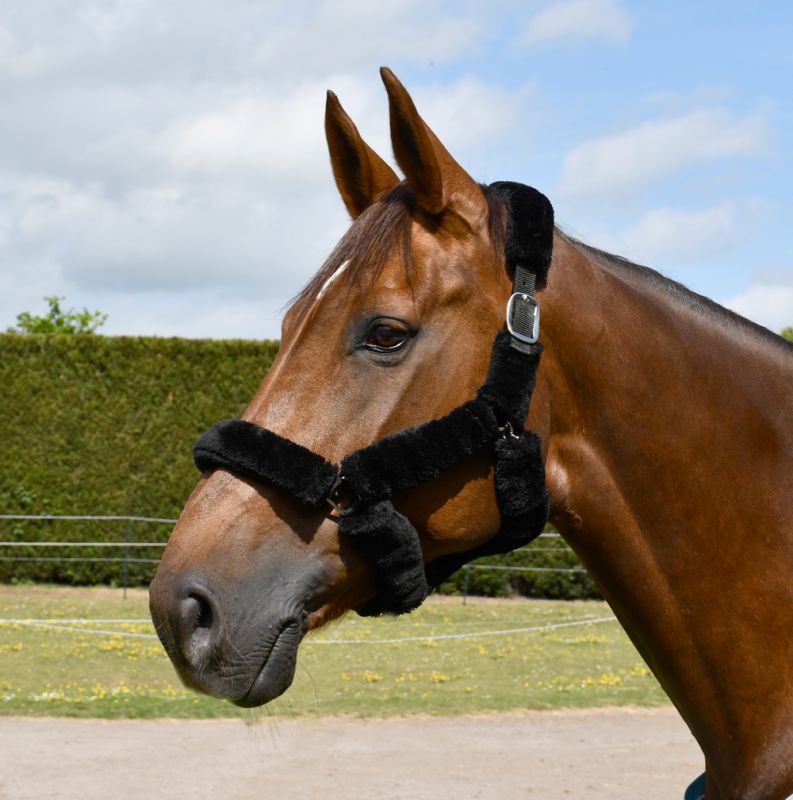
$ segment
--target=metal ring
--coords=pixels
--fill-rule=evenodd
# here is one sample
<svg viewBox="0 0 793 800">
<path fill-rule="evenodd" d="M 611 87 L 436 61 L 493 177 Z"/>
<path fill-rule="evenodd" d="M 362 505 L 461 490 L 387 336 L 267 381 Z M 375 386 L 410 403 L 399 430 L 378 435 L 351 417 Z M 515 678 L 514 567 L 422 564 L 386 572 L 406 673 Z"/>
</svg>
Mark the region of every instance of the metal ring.
<svg viewBox="0 0 793 800">
<path fill-rule="evenodd" d="M 345 499 L 340 496 L 340 492 L 348 481 L 345 475 L 339 475 L 326 496 L 326 500 L 331 507 L 335 511 L 341 516 L 346 516 L 354 512 L 361 500 L 355 491 L 348 488 L 348 499 L 351 492 L 355 499 L 351 499 L 348 505 L 342 505 Z"/>
<path fill-rule="evenodd" d="M 503 426 L 498 427 L 498 430 L 501 435 L 501 439 L 506 439 L 510 438 L 514 440 L 518 440 L 521 438 L 520 435 L 515 434 L 512 426 L 509 421 Z"/>
</svg>

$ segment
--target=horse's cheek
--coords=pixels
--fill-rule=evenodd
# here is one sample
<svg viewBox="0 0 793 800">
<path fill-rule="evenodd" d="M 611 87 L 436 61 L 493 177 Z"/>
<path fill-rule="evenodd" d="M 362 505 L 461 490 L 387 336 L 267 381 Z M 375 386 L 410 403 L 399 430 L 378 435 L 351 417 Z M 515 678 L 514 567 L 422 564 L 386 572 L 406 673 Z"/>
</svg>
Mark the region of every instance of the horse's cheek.
<svg viewBox="0 0 793 800">
<path fill-rule="evenodd" d="M 500 526 L 500 518 L 496 504 L 493 483 L 489 478 L 473 480 L 464 486 L 459 493 L 449 499 L 428 517 L 426 530 L 422 544 L 428 560 L 450 552 L 473 549 L 495 536 Z"/>
</svg>

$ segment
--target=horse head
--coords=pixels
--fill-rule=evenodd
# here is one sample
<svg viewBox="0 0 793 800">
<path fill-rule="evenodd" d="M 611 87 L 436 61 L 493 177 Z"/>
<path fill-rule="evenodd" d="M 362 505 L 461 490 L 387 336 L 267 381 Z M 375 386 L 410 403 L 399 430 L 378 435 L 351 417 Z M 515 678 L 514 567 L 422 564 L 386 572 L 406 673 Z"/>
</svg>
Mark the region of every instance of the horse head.
<svg viewBox="0 0 793 800">
<path fill-rule="evenodd" d="M 505 260 L 507 213 L 503 202 L 468 176 L 418 114 L 410 96 L 389 70 L 381 71 L 389 99 L 392 143 L 396 159 L 406 177 L 403 182 L 366 143 L 333 94 L 328 92 L 325 126 L 334 178 L 353 223 L 319 271 L 292 304 L 283 321 L 280 352 L 242 418 L 335 462 L 386 436 L 442 416 L 473 397 L 487 374 L 491 343 L 504 322 L 504 305 L 513 285 Z M 304 634 L 352 609 L 359 610 L 377 593 L 371 565 L 340 533 L 339 519 L 326 508 L 311 508 L 270 484 L 224 469 L 208 469 L 194 490 L 173 532 L 151 587 L 151 611 L 159 634 L 183 681 L 192 687 L 246 706 L 260 705 L 284 692 L 293 679 L 298 646 Z M 477 548 L 496 535 L 501 521 L 494 491 L 492 456 L 481 450 L 466 456 L 434 479 L 394 498 L 394 505 L 419 533 L 423 561 Z"/>
</svg>

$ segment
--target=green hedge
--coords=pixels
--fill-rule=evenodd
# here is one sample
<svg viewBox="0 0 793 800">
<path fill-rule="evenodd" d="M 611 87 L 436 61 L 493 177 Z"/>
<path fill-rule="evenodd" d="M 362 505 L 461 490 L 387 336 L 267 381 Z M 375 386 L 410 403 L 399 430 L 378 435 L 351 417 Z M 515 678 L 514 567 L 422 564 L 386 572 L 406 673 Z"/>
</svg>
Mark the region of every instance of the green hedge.
<svg viewBox="0 0 793 800">
<path fill-rule="evenodd" d="M 221 418 L 240 416 L 278 352 L 277 342 L 226 341 L 46 334 L 34 335 L 0 334 L 0 514 L 126 515 L 173 518 L 179 514 L 198 477 L 191 458 L 192 444 L 201 432 Z M 34 580 L 76 584 L 119 583 L 123 575 L 117 562 L 67 560 L 74 557 L 115 558 L 122 551 L 107 548 L 81 549 L 0 547 L 0 581 Z M 571 598 L 598 596 L 588 576 L 576 573 L 491 571 L 478 569 L 469 571 L 469 591 L 489 595 L 525 594 L 534 597 Z M 123 522 L 12 521 L 0 520 L 0 541 L 121 541 L 124 534 Z M 579 567 L 574 555 L 560 540 L 542 538 L 526 550 L 486 561 L 491 564 L 572 568 Z M 165 542 L 171 526 L 132 523 L 128 532 L 133 542 Z M 154 572 L 150 562 L 129 563 L 129 584 L 145 584 Z M 461 571 L 442 588 L 447 593 L 463 591 L 465 578 Z M 131 549 L 132 558 L 156 558 L 162 550 Z M 4 560 L 10 558 L 51 559 L 46 561 Z"/>
<path fill-rule="evenodd" d="M 466 591 L 471 594 L 500 597 L 519 595 L 538 598 L 557 599 L 585 599 L 601 597 L 592 579 L 585 573 L 573 551 L 559 538 L 541 537 L 526 547 L 506 555 L 483 558 L 452 576 L 440 589 L 446 594 L 461 594 Z M 517 570 L 485 569 L 486 565 L 504 567 L 517 567 Z"/>
<path fill-rule="evenodd" d="M 247 405 L 277 353 L 277 342 L 195 340 L 84 335 L 35 335 L 1 334 L 0 343 L 0 513 L 122 515 L 177 517 L 198 477 L 191 459 L 192 444 L 201 432 L 221 418 L 238 416 Z M 48 562 L 0 562 L 0 580 L 28 579 L 75 583 L 111 582 L 120 579 L 118 564 L 72 562 L 61 559 Z M 1 522 L 0 539 L 118 540 L 124 535 L 120 523 Z M 32 550 L 4 548 L 0 552 L 3 556 L 38 557 L 117 556 L 106 549 L 92 553 L 54 548 Z M 168 527 L 136 524 L 132 531 L 133 538 L 140 541 L 167 539 Z M 151 574 L 151 566 L 137 565 L 130 570 L 133 581 L 144 580 Z M 150 557 L 159 553 L 134 551 L 133 556 Z"/>
</svg>

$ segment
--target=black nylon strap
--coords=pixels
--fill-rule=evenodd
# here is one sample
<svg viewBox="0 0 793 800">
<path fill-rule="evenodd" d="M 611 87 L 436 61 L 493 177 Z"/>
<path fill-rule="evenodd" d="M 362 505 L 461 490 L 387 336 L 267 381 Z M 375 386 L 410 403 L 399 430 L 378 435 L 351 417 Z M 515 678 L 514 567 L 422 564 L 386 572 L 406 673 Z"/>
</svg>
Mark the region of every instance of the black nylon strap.
<svg viewBox="0 0 793 800">
<path fill-rule="evenodd" d="M 519 292 L 528 294 L 533 296 L 536 288 L 536 274 L 531 271 L 525 266 L 518 264 L 515 268 L 515 273 L 513 283 L 513 292 Z"/>
<path fill-rule="evenodd" d="M 507 210 L 507 225 L 505 251 L 507 268 L 513 272 L 513 295 L 517 294 L 532 298 L 529 302 L 515 297 L 509 322 L 515 331 L 525 337 L 532 331 L 533 311 L 538 308 L 534 299 L 535 290 L 544 286 L 551 261 L 554 231 L 554 217 L 553 208 L 547 197 L 535 189 L 520 183 L 508 181 L 499 181 L 490 184 L 488 188 L 489 193 L 503 202 Z M 532 345 L 513 336 L 512 347 L 522 353 L 530 353 Z"/>
</svg>

